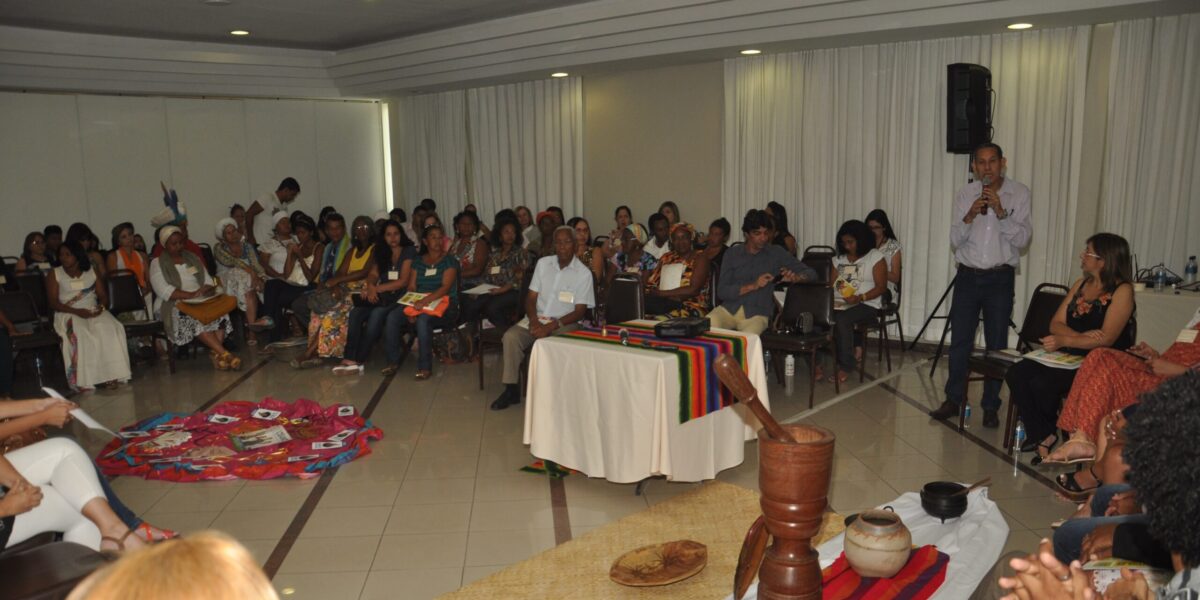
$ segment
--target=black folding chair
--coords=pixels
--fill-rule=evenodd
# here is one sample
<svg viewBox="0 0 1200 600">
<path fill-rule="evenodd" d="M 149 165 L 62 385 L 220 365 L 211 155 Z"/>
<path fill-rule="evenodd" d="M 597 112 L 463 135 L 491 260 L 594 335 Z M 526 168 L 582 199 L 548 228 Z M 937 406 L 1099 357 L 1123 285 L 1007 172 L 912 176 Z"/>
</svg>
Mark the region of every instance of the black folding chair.
<svg viewBox="0 0 1200 600">
<path fill-rule="evenodd" d="M 4 290 L 13 291 L 17 291 L 17 283 L 15 278 L 16 272 L 16 265 L 19 261 L 18 257 L 6 256 L 1 258 L 0 269 L 0 289 Z"/>
<path fill-rule="evenodd" d="M 202 252 L 202 257 L 209 275 L 215 277 L 217 270 L 217 266 L 214 253 L 210 245 L 206 243 L 197 243 Z"/>
<path fill-rule="evenodd" d="M 833 287 L 816 283 L 797 283 L 789 286 L 786 293 L 784 304 L 771 329 L 761 335 L 764 350 L 773 351 L 772 361 L 779 383 L 784 383 L 782 358 L 786 354 L 808 354 L 810 365 L 810 383 L 809 406 L 813 407 L 816 383 L 817 351 L 826 347 L 836 356 L 836 342 L 833 335 L 834 315 Z M 801 326 L 806 313 L 811 315 L 812 329 L 804 332 Z M 840 394 L 840 383 L 835 376 L 835 391 Z"/>
<path fill-rule="evenodd" d="M 641 278 L 635 275 L 620 274 L 614 277 L 607 291 L 604 313 L 606 323 L 613 324 L 642 319 L 645 313 L 644 300 L 644 291 Z"/>
<path fill-rule="evenodd" d="M 52 317 L 46 289 L 46 277 L 44 273 L 38 270 L 15 274 L 16 290 L 28 294 L 34 305 L 38 316 L 48 324 Z"/>
<path fill-rule="evenodd" d="M 10 337 L 12 348 L 0 350 L 14 352 L 16 365 L 30 364 L 36 381 L 37 390 L 23 390 L 28 393 L 40 393 L 40 388 L 48 385 L 65 392 L 69 389 L 61 353 L 61 338 L 39 317 L 34 300 L 28 293 L 19 291 L 0 294 L 0 310 L 24 334 Z"/>
<path fill-rule="evenodd" d="M 150 312 L 142 295 L 136 276 L 132 271 L 122 269 L 109 272 L 106 281 L 108 296 L 108 311 L 118 318 L 121 314 L 145 311 L 149 317 Z M 162 320 L 149 320 L 122 321 L 127 338 L 149 337 L 152 341 L 160 338 L 166 343 L 170 374 L 176 371 L 175 358 L 175 347 L 165 330 Z M 133 359 L 137 359 L 136 353 Z"/>
</svg>

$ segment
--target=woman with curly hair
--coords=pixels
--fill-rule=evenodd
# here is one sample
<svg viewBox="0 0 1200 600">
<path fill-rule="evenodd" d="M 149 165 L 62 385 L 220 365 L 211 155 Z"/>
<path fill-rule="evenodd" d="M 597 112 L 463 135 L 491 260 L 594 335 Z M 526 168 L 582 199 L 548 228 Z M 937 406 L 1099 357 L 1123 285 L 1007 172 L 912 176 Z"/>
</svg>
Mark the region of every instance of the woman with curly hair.
<svg viewBox="0 0 1200 600">
<path fill-rule="evenodd" d="M 1075 282 L 1051 321 L 1050 334 L 1040 341 L 1046 350 L 1082 356 L 1096 348 L 1111 347 L 1121 350 L 1128 348 L 1134 343 L 1128 326 L 1134 310 L 1132 282 L 1132 265 L 1128 243 L 1124 238 L 1110 233 L 1099 233 L 1089 238 L 1080 258 L 1084 276 Z M 1027 441 L 1020 447 L 1022 452 L 1037 452 L 1030 463 L 1036 466 L 1044 461 L 1058 439 L 1056 423 L 1061 400 L 1070 390 L 1078 371 L 1053 367 L 1031 360 L 1022 360 L 1009 369 L 1005 378 L 1010 392 L 1010 401 L 1016 405 L 1028 433 Z"/>
</svg>

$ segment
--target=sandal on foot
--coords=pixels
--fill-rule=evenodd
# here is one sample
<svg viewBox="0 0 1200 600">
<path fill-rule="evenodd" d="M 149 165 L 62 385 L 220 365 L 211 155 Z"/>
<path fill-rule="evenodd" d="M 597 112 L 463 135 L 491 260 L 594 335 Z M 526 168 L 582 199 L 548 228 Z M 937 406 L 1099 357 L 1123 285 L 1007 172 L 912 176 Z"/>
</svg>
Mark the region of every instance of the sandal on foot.
<svg viewBox="0 0 1200 600">
<path fill-rule="evenodd" d="M 227 354 L 223 355 L 215 352 L 210 352 L 210 357 L 215 369 L 224 371 L 229 369 L 229 365 L 225 357 Z"/>
<path fill-rule="evenodd" d="M 1055 477 L 1055 482 L 1062 493 L 1073 500 L 1077 501 L 1087 497 L 1091 492 L 1099 487 L 1099 483 L 1088 487 L 1081 486 L 1076 480 L 1076 473 L 1062 473 Z M 1098 483 L 1100 478 L 1096 476 L 1093 467 L 1089 466 L 1088 471 Z"/>
<path fill-rule="evenodd" d="M 1034 450 L 1035 453 L 1030 462 L 1030 466 L 1037 466 L 1042 464 L 1046 459 L 1036 450 L 1040 448 L 1045 448 L 1047 451 L 1047 457 L 1058 441 L 1058 434 L 1054 433 L 1051 440 L 1048 444 L 1040 441 L 1036 446 Z"/>
<path fill-rule="evenodd" d="M 240 370 L 242 367 L 242 361 L 239 357 L 227 352 L 221 357 L 226 363 L 229 369 L 234 370 Z"/>
<path fill-rule="evenodd" d="M 148 544 L 152 544 L 173 539 L 180 537 L 180 533 L 167 529 L 154 527 L 143 521 L 135 530 L 138 537 Z M 155 534 L 156 529 L 161 536 Z"/>
<path fill-rule="evenodd" d="M 1067 465 L 1095 461 L 1096 444 L 1077 438 L 1068 440 L 1054 452 L 1041 462 L 1044 464 Z M 1091 448 L 1091 453 L 1087 456 L 1071 457 L 1069 448 L 1072 444 L 1085 446 Z M 1055 458 L 1055 455 L 1061 453 L 1060 457 Z"/>
<path fill-rule="evenodd" d="M 134 529 L 128 529 L 126 533 L 119 538 L 116 538 L 108 536 L 102 536 L 101 543 L 106 541 L 114 544 L 117 546 L 116 550 L 101 550 L 101 554 L 106 554 L 116 556 L 118 556 L 126 551 L 125 544 L 126 541 L 130 536 L 135 534 Z"/>
</svg>

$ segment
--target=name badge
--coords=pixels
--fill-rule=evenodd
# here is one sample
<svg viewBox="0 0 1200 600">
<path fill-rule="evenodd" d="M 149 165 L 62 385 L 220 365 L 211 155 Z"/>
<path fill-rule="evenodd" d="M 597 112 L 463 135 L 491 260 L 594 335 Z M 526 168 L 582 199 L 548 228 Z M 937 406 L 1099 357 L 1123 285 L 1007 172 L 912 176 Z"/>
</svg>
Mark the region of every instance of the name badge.
<svg viewBox="0 0 1200 600">
<path fill-rule="evenodd" d="M 400 279 L 399 278 L 399 272 L 395 270 L 390 270 L 387 275 L 387 279 L 392 281 Z"/>
<path fill-rule="evenodd" d="M 5 276 L 4 275 L 0 275 L 0 285 L 3 285 L 7 283 L 7 280 Z"/>
<path fill-rule="evenodd" d="M 493 275 L 497 275 L 501 273 L 501 269 L 500 266 L 494 266 L 490 269 L 489 273 Z"/>
<path fill-rule="evenodd" d="M 74 291 L 81 290 L 85 288 L 84 282 L 77 280 L 71 280 L 69 283 L 69 288 Z"/>
<path fill-rule="evenodd" d="M 438 271 L 436 268 L 430 268 L 425 270 L 425 277 L 432 277 L 437 275 Z"/>
<path fill-rule="evenodd" d="M 196 275 L 197 271 L 195 267 L 191 266 L 187 266 L 186 268 L 186 272 L 191 275 Z"/>
<path fill-rule="evenodd" d="M 569 304 L 574 304 L 575 298 L 573 292 L 567 291 L 560 291 L 558 294 L 558 301 Z"/>
<path fill-rule="evenodd" d="M 1178 334 L 1176 341 L 1182 343 L 1194 343 L 1200 331 L 1193 329 L 1184 329 Z"/>
<path fill-rule="evenodd" d="M 35 266 L 42 270 L 50 270 L 52 265 L 48 262 L 38 262 Z"/>
</svg>

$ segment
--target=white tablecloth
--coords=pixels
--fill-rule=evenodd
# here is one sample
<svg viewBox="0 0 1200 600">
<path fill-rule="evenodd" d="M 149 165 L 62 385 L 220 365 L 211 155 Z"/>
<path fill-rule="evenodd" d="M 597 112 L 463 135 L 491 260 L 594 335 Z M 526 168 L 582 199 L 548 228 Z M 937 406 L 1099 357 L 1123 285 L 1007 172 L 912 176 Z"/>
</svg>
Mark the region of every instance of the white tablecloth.
<svg viewBox="0 0 1200 600">
<path fill-rule="evenodd" d="M 914 546 L 934 545 L 949 557 L 945 581 L 930 600 L 961 600 L 969 597 L 992 568 L 1001 554 L 1010 529 L 997 505 L 987 497 L 987 488 L 969 493 L 968 510 L 960 518 L 947 520 L 944 524 L 925 513 L 921 507 L 919 494 L 915 492 L 906 493 L 887 505 L 893 508 L 911 532 Z M 844 533 L 817 547 L 821 568 L 829 567 L 843 551 Z M 752 600 L 757 598 L 757 581 L 744 598 Z M 1037 548 L 1028 548 L 1032 553 Z"/>
<path fill-rule="evenodd" d="M 535 342 L 529 364 L 529 385 L 525 414 L 524 442 L 530 445 L 532 455 L 617 483 L 630 483 L 660 474 L 674 481 L 699 481 L 714 478 L 717 472 L 743 463 L 745 440 L 754 439 L 759 423 L 745 406 L 738 404 L 681 424 L 678 417 L 679 393 L 678 357 L 671 353 L 634 347 L 625 347 L 552 336 Z M 715 330 L 746 337 L 748 376 L 757 388 L 762 402 L 769 408 L 761 345 L 758 335 Z M 610 336 L 617 328 L 609 327 Z"/>
<path fill-rule="evenodd" d="M 1152 288 L 1134 294 L 1137 307 L 1138 341 L 1144 341 L 1161 353 L 1174 342 L 1178 334 L 1190 320 L 1200 305 L 1200 293 L 1183 291 L 1177 295 L 1167 291 L 1160 293 L 1154 292 Z"/>
</svg>

